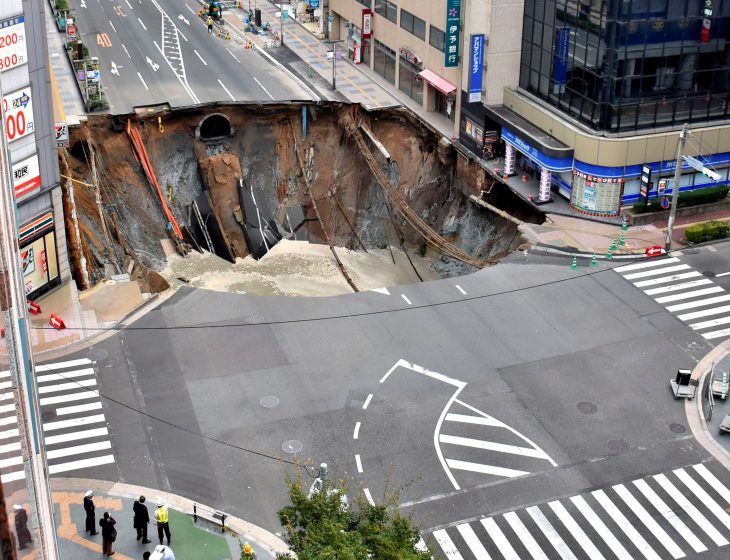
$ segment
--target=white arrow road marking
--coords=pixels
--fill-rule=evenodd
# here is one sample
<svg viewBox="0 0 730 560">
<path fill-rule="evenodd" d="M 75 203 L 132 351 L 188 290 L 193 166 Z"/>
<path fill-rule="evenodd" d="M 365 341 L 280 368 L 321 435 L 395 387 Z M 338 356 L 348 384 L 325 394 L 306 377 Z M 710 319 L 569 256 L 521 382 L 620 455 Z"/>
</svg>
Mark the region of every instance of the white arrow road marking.
<svg viewBox="0 0 730 560">
<path fill-rule="evenodd" d="M 85 9 L 87 8 L 85 0 L 81 0 L 80 5 L 80 7 Z"/>
<path fill-rule="evenodd" d="M 179 19 L 185 23 L 185 24 L 189 26 L 190 24 L 188 19 L 186 18 L 181 14 L 179 14 L 178 19 Z"/>
<path fill-rule="evenodd" d="M 146 57 L 146 61 L 152 68 L 155 72 L 158 70 L 159 66 L 158 64 L 154 63 L 150 57 Z"/>
<path fill-rule="evenodd" d="M 119 66 L 113 61 L 111 61 L 111 73 L 116 75 L 119 76 L 119 68 L 123 68 L 123 66 Z"/>
</svg>

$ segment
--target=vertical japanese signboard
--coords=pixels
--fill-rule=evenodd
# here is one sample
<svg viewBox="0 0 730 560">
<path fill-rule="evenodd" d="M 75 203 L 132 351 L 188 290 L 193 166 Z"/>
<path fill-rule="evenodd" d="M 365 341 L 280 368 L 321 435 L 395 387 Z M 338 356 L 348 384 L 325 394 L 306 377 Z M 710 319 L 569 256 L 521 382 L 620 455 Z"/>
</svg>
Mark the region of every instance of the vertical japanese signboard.
<svg viewBox="0 0 730 560">
<path fill-rule="evenodd" d="M 372 9 L 362 9 L 362 28 L 361 37 L 364 39 L 371 38 L 372 34 Z"/>
<path fill-rule="evenodd" d="M 471 103 L 480 101 L 481 97 L 482 81 L 482 73 L 484 46 L 484 34 L 473 34 L 470 41 L 469 93 L 468 101 Z"/>
<path fill-rule="evenodd" d="M 553 77 L 554 83 L 554 93 L 559 93 L 564 91 L 567 80 L 568 60 L 570 41 L 570 27 L 564 27 L 557 30 L 555 46 L 555 53 Z"/>
<path fill-rule="evenodd" d="M 41 183 L 38 158 L 36 154 L 31 157 L 12 165 L 12 176 L 15 194 L 15 198 L 19 198 L 41 187 Z"/>
<path fill-rule="evenodd" d="M 445 67 L 457 67 L 459 64 L 460 25 L 461 8 L 462 0 L 447 0 L 446 28 L 445 37 Z"/>
<path fill-rule="evenodd" d="M 26 63 L 28 58 L 27 53 L 25 28 L 23 15 L 0 20 L 0 72 L 7 70 Z"/>
<path fill-rule="evenodd" d="M 33 116 L 32 100 L 31 95 L 31 87 L 27 86 L 21 89 L 4 96 L 2 99 L 2 109 L 6 135 L 8 143 L 32 133 L 35 131 Z"/>
</svg>

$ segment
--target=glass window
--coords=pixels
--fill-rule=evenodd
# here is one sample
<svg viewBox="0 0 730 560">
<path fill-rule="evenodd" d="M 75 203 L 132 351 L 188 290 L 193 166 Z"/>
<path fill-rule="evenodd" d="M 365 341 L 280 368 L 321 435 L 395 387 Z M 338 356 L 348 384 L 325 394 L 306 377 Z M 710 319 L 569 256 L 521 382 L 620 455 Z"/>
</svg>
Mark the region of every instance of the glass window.
<svg viewBox="0 0 730 560">
<path fill-rule="evenodd" d="M 400 26 L 414 35 L 421 39 L 425 39 L 425 21 L 405 10 L 401 9 L 401 15 Z"/>
<path fill-rule="evenodd" d="M 423 81 L 418 78 L 419 68 L 402 57 L 399 57 L 399 89 L 405 93 L 410 97 L 422 105 L 423 101 Z"/>
<path fill-rule="evenodd" d="M 373 7 L 372 6 L 372 0 L 355 0 L 359 3 L 369 8 Z"/>
<path fill-rule="evenodd" d="M 395 51 L 389 48 L 379 41 L 375 40 L 374 43 L 374 69 L 378 74 L 382 76 L 391 83 L 395 85 Z"/>
<path fill-rule="evenodd" d="M 397 24 L 397 12 L 398 10 L 397 5 L 389 0 L 375 0 L 375 12 L 380 15 Z"/>
<path fill-rule="evenodd" d="M 444 51 L 445 35 L 444 31 L 443 31 L 432 25 L 431 24 L 429 34 L 429 41 L 430 45 L 434 47 L 443 52 Z"/>
</svg>

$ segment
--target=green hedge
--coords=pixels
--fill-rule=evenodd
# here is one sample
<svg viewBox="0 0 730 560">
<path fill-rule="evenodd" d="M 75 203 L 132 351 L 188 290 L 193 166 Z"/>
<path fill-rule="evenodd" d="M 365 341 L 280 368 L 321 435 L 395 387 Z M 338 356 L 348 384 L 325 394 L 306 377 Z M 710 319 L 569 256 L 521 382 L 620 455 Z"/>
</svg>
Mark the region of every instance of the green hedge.
<svg viewBox="0 0 730 560">
<path fill-rule="evenodd" d="M 726 186 L 717 186 L 681 193 L 678 203 L 678 207 L 682 207 L 713 203 L 722 200 L 727 197 L 730 187 Z M 662 211 L 661 204 L 661 197 L 657 197 L 649 201 L 648 208 L 645 208 L 645 201 L 639 201 L 633 205 L 633 212 L 637 214 Z M 667 196 L 671 204 L 672 196 Z"/>
<path fill-rule="evenodd" d="M 730 225 L 722 221 L 715 220 L 707 222 L 691 225 L 685 229 L 685 237 L 688 242 L 697 243 L 718 239 L 727 238 L 730 232 Z"/>
<path fill-rule="evenodd" d="M 69 10 L 69 6 L 67 0 L 56 0 L 55 5 L 56 10 L 59 12 L 65 11 Z"/>
</svg>

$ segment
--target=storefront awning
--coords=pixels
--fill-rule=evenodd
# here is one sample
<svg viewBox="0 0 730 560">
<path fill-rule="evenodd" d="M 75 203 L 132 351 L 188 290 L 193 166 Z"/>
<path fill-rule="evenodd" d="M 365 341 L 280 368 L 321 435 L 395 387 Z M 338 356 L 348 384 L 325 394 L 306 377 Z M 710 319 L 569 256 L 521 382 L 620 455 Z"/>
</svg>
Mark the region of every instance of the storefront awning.
<svg viewBox="0 0 730 560">
<path fill-rule="evenodd" d="M 430 70 L 427 69 L 420 72 L 418 76 L 423 80 L 445 95 L 449 94 L 457 89 L 456 87 Z"/>
<path fill-rule="evenodd" d="M 573 159 L 573 149 L 531 123 L 510 109 L 504 106 L 485 106 L 487 115 L 501 125 L 524 139 L 529 139 L 532 144 L 544 154 L 553 158 L 566 159 Z"/>
</svg>

